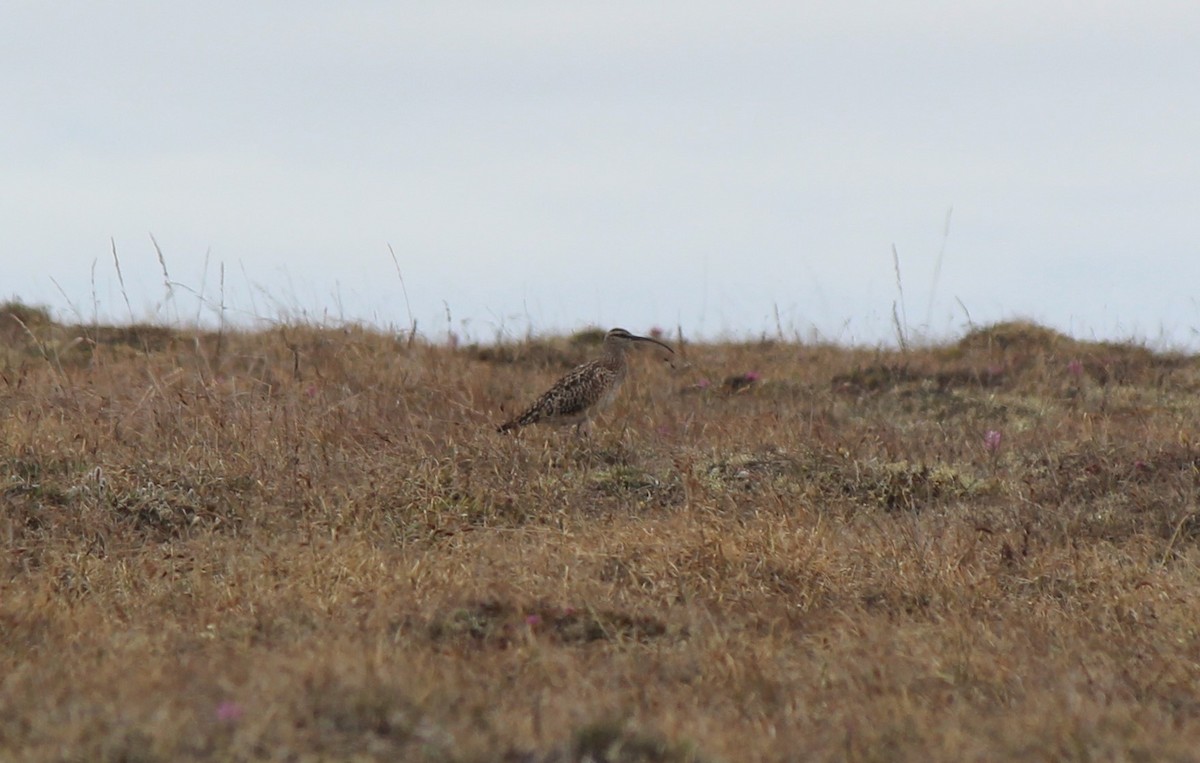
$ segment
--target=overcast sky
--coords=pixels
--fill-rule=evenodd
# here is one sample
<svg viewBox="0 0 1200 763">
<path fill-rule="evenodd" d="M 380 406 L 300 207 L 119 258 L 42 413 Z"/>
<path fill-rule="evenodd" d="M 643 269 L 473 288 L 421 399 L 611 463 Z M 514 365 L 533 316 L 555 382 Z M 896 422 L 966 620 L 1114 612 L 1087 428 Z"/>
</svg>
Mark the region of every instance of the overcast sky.
<svg viewBox="0 0 1200 763">
<path fill-rule="evenodd" d="M 481 340 L 602 325 L 681 327 L 692 336 L 784 334 L 872 344 L 893 340 L 892 305 L 899 299 L 892 251 L 899 254 L 906 320 L 913 334 L 957 335 L 969 325 L 1025 316 L 1084 337 L 1130 337 L 1200 346 L 1200 2 L 1129 2 L 608 2 L 74 3 L 17 1 L 0 5 L 0 293 L 91 319 L 129 319 L 110 249 L 114 241 L 134 318 L 189 322 L 216 316 L 222 265 L 228 317 L 346 319 L 402 327 L 413 317 L 432 339 L 453 331 Z M 150 234 L 156 237 L 175 288 L 167 295 Z M 408 302 L 388 246 L 395 250 Z"/>
</svg>

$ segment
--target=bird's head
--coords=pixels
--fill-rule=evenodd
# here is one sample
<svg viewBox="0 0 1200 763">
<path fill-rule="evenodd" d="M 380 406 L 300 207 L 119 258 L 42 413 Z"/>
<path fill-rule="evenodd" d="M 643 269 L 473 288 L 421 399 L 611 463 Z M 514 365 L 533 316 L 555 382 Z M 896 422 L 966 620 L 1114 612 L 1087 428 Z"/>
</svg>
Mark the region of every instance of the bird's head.
<svg viewBox="0 0 1200 763">
<path fill-rule="evenodd" d="M 673 354 L 673 349 L 666 344 L 653 338 L 635 335 L 622 328 L 614 328 L 607 332 L 604 342 L 605 347 L 619 351 L 623 351 L 638 343 L 649 343 L 658 345 Z"/>
</svg>

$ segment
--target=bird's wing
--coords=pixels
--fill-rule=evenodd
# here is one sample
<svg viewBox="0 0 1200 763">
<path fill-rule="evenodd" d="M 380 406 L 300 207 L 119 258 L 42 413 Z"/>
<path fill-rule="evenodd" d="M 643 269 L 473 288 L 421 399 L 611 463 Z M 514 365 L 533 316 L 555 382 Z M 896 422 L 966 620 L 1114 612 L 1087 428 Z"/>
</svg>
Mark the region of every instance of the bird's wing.
<svg viewBox="0 0 1200 763">
<path fill-rule="evenodd" d="M 598 362 L 590 362 L 577 367 L 558 380 L 539 400 L 534 407 L 544 410 L 544 415 L 563 416 L 571 416 L 583 413 L 594 404 L 609 381 L 610 374 L 607 368 Z"/>
</svg>

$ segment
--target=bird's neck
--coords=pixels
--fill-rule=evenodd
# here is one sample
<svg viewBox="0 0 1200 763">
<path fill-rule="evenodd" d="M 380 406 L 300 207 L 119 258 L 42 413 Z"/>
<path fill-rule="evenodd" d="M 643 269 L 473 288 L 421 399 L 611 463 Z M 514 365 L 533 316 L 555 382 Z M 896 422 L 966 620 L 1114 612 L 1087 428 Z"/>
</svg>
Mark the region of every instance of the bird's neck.
<svg viewBox="0 0 1200 763">
<path fill-rule="evenodd" d="M 603 360 L 608 363 L 617 366 L 623 366 L 626 362 L 626 355 L 628 347 L 624 345 L 616 343 L 612 343 L 604 345 L 603 356 Z"/>
</svg>

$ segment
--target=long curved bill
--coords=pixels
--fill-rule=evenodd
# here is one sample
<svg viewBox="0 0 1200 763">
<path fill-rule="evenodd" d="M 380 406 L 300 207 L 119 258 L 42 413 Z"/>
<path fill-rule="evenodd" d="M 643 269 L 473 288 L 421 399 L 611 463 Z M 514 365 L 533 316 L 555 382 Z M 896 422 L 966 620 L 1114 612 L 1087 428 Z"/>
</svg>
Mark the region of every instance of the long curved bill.
<svg viewBox="0 0 1200 763">
<path fill-rule="evenodd" d="M 630 335 L 632 339 L 636 341 L 652 343 L 664 348 L 670 353 L 674 354 L 674 350 L 666 344 L 658 340 L 648 337 L 634 335 Z"/>
</svg>

